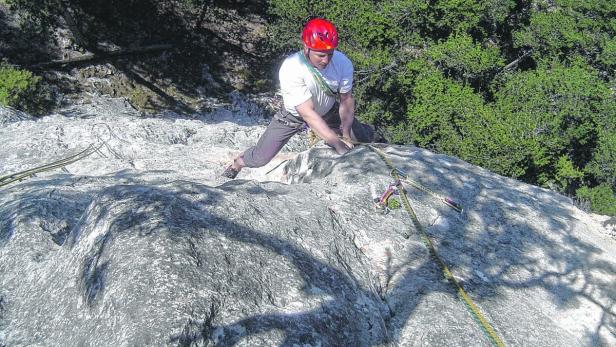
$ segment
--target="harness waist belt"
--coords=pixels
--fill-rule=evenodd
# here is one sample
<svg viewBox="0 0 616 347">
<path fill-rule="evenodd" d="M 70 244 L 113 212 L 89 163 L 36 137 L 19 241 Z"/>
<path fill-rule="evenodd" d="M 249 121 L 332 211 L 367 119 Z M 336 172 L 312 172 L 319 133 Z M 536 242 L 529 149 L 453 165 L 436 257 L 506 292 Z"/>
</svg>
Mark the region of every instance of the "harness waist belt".
<svg viewBox="0 0 616 347">
<path fill-rule="evenodd" d="M 275 113 L 274 118 L 275 119 L 281 123 L 287 126 L 294 128 L 298 128 L 302 127 L 306 124 L 302 119 L 295 116 L 285 109 L 284 108 Z"/>
</svg>

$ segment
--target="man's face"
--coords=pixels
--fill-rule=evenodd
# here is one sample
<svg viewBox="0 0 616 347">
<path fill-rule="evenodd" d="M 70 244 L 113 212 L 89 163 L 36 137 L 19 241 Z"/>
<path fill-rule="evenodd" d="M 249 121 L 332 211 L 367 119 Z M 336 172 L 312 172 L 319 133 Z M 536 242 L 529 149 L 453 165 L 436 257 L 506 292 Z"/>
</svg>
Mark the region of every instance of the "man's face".
<svg viewBox="0 0 616 347">
<path fill-rule="evenodd" d="M 335 49 L 327 50 L 322 50 L 324 51 L 309 49 L 305 49 L 305 51 L 311 64 L 315 67 L 320 70 L 325 69 L 331 60 Z"/>
</svg>

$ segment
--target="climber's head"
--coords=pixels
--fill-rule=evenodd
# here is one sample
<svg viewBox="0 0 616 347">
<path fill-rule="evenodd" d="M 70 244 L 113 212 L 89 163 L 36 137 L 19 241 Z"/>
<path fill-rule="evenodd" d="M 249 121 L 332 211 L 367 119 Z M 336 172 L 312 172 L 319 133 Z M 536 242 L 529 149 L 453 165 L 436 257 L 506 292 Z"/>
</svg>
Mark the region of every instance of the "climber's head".
<svg viewBox="0 0 616 347">
<path fill-rule="evenodd" d="M 336 28 L 330 21 L 320 18 L 314 18 L 307 22 L 302 32 L 302 39 L 304 46 L 304 52 L 311 64 L 320 69 L 324 69 L 329 64 L 334 51 L 338 44 L 338 36 Z"/>
<path fill-rule="evenodd" d="M 338 36 L 336 28 L 330 21 L 320 18 L 314 18 L 307 22 L 302 32 L 302 40 L 305 46 L 310 49 L 319 51 L 332 50 L 336 48 L 338 44 Z"/>
</svg>

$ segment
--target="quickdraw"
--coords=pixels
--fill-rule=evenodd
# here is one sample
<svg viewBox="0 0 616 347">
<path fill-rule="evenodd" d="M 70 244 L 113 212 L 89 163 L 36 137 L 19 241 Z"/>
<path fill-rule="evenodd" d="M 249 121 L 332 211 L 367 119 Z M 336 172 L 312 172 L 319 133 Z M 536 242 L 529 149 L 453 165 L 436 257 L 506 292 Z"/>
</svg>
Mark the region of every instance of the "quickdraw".
<svg viewBox="0 0 616 347">
<path fill-rule="evenodd" d="M 419 221 L 408 199 L 406 190 L 402 182 L 403 180 L 414 186 L 408 176 L 396 168 L 383 151 L 370 144 L 365 144 L 370 149 L 378 155 L 386 164 L 390 171 L 391 176 L 399 183 L 398 187 L 403 205 L 411 218 L 415 231 L 419 233 L 421 240 L 428 249 L 431 256 L 439 266 L 444 276 L 456 291 L 456 292 L 473 318 L 478 324 L 487 337 L 494 346 L 501 347 L 505 346 L 504 342 L 474 302 L 468 295 L 459 281 L 455 278 L 447 265 L 438 254 L 434 245 L 429 236 Z M 441 196 L 418 184 L 417 188 L 427 192 L 432 195 L 437 196 L 449 206 L 461 212 L 462 210 L 461 206 L 451 199 L 445 200 Z M 410 233 L 404 232 L 403 236 L 409 239 Z"/>
<path fill-rule="evenodd" d="M 455 210 L 459 213 L 463 213 L 463 208 L 461 204 L 458 203 L 449 197 L 445 197 L 414 181 L 409 178 L 407 173 L 397 168 L 391 170 L 390 174 L 393 178 L 395 174 L 401 180 L 420 190 L 429 194 L 437 198 L 447 205 Z"/>
<path fill-rule="evenodd" d="M 389 205 L 389 200 L 392 195 L 398 195 L 398 189 L 399 181 L 395 181 L 387 186 L 386 190 L 382 193 L 380 197 L 376 197 L 373 201 L 375 206 L 375 209 L 379 212 L 383 214 L 387 214 L 390 210 Z"/>
</svg>

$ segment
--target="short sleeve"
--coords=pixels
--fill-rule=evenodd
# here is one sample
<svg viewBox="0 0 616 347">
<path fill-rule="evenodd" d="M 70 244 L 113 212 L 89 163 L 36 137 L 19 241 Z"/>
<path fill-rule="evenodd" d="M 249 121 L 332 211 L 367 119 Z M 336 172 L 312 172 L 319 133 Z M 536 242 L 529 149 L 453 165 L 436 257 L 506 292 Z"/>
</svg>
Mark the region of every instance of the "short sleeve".
<svg viewBox="0 0 616 347">
<path fill-rule="evenodd" d="M 281 92 L 285 106 L 288 107 L 295 107 L 303 103 L 312 97 L 312 95 L 305 80 L 302 70 L 304 67 L 297 63 L 300 63 L 296 56 L 291 56 L 284 61 L 279 71 L 279 77 Z"/>
<path fill-rule="evenodd" d="M 352 90 L 353 80 L 353 74 L 354 70 L 353 65 L 350 59 L 348 59 L 345 55 L 341 55 L 342 59 L 341 60 L 341 79 L 339 91 L 341 93 L 348 93 Z"/>
</svg>

